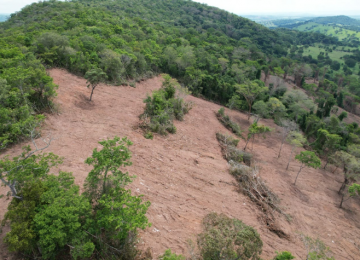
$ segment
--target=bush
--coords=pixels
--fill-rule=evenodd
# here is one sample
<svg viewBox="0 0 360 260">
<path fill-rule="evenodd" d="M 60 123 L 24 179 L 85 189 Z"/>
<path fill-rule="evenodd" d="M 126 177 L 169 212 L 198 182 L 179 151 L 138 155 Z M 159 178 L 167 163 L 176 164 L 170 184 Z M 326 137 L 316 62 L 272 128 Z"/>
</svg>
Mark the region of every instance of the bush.
<svg viewBox="0 0 360 260">
<path fill-rule="evenodd" d="M 203 260 L 237 259 L 247 260 L 246 259 L 258 260 L 262 251 L 263 242 L 260 238 L 260 236 L 255 229 L 250 226 L 248 226 L 238 219 L 232 219 L 223 214 L 209 213 L 203 220 L 203 225 L 204 231 L 200 234 L 198 236 L 197 242 L 199 250 Z"/>
<path fill-rule="evenodd" d="M 233 132 L 233 133 L 242 138 L 242 131 L 239 125 L 232 121 L 229 116 L 225 115 L 224 108 L 220 108 L 216 115 L 217 115 L 218 120 L 227 128 Z"/>
<path fill-rule="evenodd" d="M 148 96 L 144 101 L 146 104 L 145 111 L 140 117 L 142 121 L 141 125 L 144 129 L 161 134 L 162 135 L 167 135 L 167 133 L 176 133 L 176 128 L 173 124 L 174 118 L 178 120 L 183 120 L 185 114 L 187 114 L 192 107 L 190 103 L 186 102 L 181 98 L 175 96 L 176 92 L 176 86 L 179 87 L 176 81 L 171 79 L 171 77 L 165 74 L 163 84 L 161 89 L 153 92 L 152 96 Z"/>
<path fill-rule="evenodd" d="M 230 145 L 236 147 L 238 145 L 239 141 L 239 140 L 234 138 L 230 135 L 224 135 L 220 133 L 216 133 L 216 138 L 217 136 L 218 141 L 224 143 L 226 145 Z"/>
<path fill-rule="evenodd" d="M 228 161 L 234 161 L 240 163 L 244 162 L 245 164 L 250 165 L 251 165 L 252 156 L 251 154 L 244 151 L 236 148 L 239 142 L 239 140 L 232 137 L 232 136 L 228 135 L 224 135 L 220 133 L 216 133 L 216 136 L 221 145 L 222 151 L 224 158 Z"/>
<path fill-rule="evenodd" d="M 273 260 L 291 260 L 296 258 L 289 252 L 285 251 L 284 251 L 280 253 L 277 252 L 277 254 L 274 258 Z"/>
<path fill-rule="evenodd" d="M 153 137 L 153 133 L 150 131 L 146 133 L 145 133 L 144 137 L 147 139 L 151 139 L 152 141 Z"/>
<path fill-rule="evenodd" d="M 178 255 L 174 253 L 171 252 L 171 249 L 167 249 L 164 254 L 165 255 L 159 256 L 159 260 L 185 260 L 186 258 L 182 255 Z"/>
</svg>

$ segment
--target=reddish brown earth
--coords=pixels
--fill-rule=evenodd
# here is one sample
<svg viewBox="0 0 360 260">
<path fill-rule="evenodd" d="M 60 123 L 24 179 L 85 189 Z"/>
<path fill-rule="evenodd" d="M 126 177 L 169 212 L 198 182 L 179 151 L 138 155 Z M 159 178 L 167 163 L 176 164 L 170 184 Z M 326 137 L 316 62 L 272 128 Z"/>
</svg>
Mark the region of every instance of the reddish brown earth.
<svg viewBox="0 0 360 260">
<path fill-rule="evenodd" d="M 191 96 L 187 98 L 194 103 L 194 107 L 182 122 L 176 121 L 177 133 L 166 137 L 155 136 L 153 140 L 146 140 L 137 126 L 139 122 L 138 116 L 143 112 L 144 106 L 143 100 L 147 94 L 161 86 L 161 76 L 137 84 L 136 88 L 99 85 L 95 91 L 92 102 L 88 101 L 89 91 L 86 87 L 86 81 L 63 70 L 55 69 L 48 71 L 59 86 L 56 102 L 59 106 L 59 113 L 47 116 L 43 131 L 44 136 L 50 133 L 56 139 L 46 151 L 55 153 L 65 158 L 62 166 L 52 171 L 72 171 L 76 179 L 76 183 L 81 186 L 91 168 L 83 163 L 95 147 L 100 147 L 98 141 L 116 136 L 127 136 L 134 143 L 131 148 L 133 165 L 127 168 L 128 172 L 138 178 L 130 185 L 134 195 L 144 194 L 144 198 L 152 203 L 147 215 L 153 226 L 140 233 L 142 248 L 151 248 L 155 260 L 167 247 L 178 253 L 187 254 L 187 239 L 196 239 L 196 234 L 201 233 L 201 220 L 207 214 L 214 211 L 239 219 L 257 229 L 264 243 L 263 259 L 271 259 L 276 251 L 290 250 L 298 259 L 305 259 L 305 249 L 296 232 L 300 232 L 313 237 L 320 237 L 332 250 L 336 259 L 360 259 L 359 202 L 352 200 L 346 201 L 344 210 L 338 208 L 340 199 L 336 191 L 340 188 L 341 176 L 322 170 L 304 169 L 300 176 L 296 187 L 292 184 L 299 167 L 298 163 L 292 162 L 289 170 L 285 172 L 289 147 L 285 145 L 280 160 L 276 157 L 279 146 L 279 136 L 278 127 L 268 119 L 261 122 L 275 129 L 267 139 L 260 138 L 256 140 L 252 150 L 257 163 L 261 168 L 261 176 L 281 199 L 281 206 L 293 219 L 289 222 L 283 217 L 279 217 L 279 225 L 284 232 L 289 235 L 289 239 L 282 239 L 268 229 L 261 220 L 262 215 L 256 205 L 245 196 L 237 192 L 233 178 L 228 172 L 228 167 L 215 136 L 216 132 L 229 133 L 218 121 L 215 115 L 220 106 Z M 249 125 L 246 115 L 225 109 L 227 113 L 245 130 Z M 0 219 L 4 215 L 8 201 L 5 197 L 0 199 Z M 12 148 L 6 152 L 12 156 L 19 153 L 22 144 Z M 10 259 L 2 244 L 0 248 L 1 259 Z M 1 187 L 0 194 L 5 194 L 8 189 Z M 239 148 L 243 147 L 245 141 L 240 141 Z"/>
</svg>

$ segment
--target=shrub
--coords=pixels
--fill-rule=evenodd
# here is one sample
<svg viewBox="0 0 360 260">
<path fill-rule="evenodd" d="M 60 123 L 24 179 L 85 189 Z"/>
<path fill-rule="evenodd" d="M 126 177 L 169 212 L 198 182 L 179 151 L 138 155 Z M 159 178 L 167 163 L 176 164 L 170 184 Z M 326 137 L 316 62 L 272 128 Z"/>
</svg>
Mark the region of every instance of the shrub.
<svg viewBox="0 0 360 260">
<path fill-rule="evenodd" d="M 182 255 L 178 255 L 174 253 L 171 252 L 171 249 L 167 249 L 164 254 L 165 255 L 159 256 L 159 260 L 185 260 L 186 258 Z"/>
<path fill-rule="evenodd" d="M 216 136 L 221 145 L 222 151 L 224 158 L 228 161 L 234 161 L 239 163 L 243 162 L 248 165 L 251 165 L 252 156 L 251 154 L 244 151 L 236 148 L 239 142 L 239 140 L 232 137 L 232 136 L 228 135 L 224 135 L 220 133 L 216 133 Z"/>
<path fill-rule="evenodd" d="M 198 235 L 197 243 L 203 260 L 238 259 L 246 260 L 247 259 L 258 260 L 262 251 L 263 243 L 260 236 L 254 228 L 245 224 L 241 221 L 237 219 L 232 219 L 223 214 L 211 213 L 203 218 L 203 225 L 204 231 Z"/>
<path fill-rule="evenodd" d="M 334 257 L 332 257 L 332 253 L 330 249 L 324 244 L 325 243 L 318 238 L 316 239 L 310 237 L 303 234 L 299 234 L 301 239 L 305 246 L 307 253 L 306 259 L 313 260 L 334 260 Z"/>
<path fill-rule="evenodd" d="M 230 135 L 224 135 L 220 133 L 216 133 L 216 138 L 217 136 L 218 141 L 224 143 L 226 145 L 230 145 L 236 147 L 238 145 L 239 141 L 239 140 L 234 138 Z"/>
<path fill-rule="evenodd" d="M 289 252 L 285 251 L 284 251 L 280 253 L 278 252 L 276 252 L 277 254 L 274 258 L 273 260 L 291 260 L 296 258 Z"/>
<path fill-rule="evenodd" d="M 151 131 L 147 131 L 149 132 L 145 133 L 144 137 L 147 139 L 151 139 L 152 141 L 153 137 L 153 133 Z"/>
<path fill-rule="evenodd" d="M 242 138 L 242 131 L 239 125 L 232 121 L 229 116 L 225 115 L 224 108 L 220 108 L 216 115 L 217 115 L 218 120 L 227 128 L 233 132 L 233 133 Z"/>
<path fill-rule="evenodd" d="M 178 120 L 183 120 L 185 114 L 187 114 L 192 107 L 191 103 L 183 101 L 184 98 L 176 97 L 176 87 L 180 88 L 176 81 L 172 80 L 170 76 L 165 75 L 163 84 L 161 89 L 153 92 L 152 96 L 148 96 L 144 101 L 146 103 L 145 112 L 139 117 L 142 121 L 141 126 L 146 130 L 158 133 L 162 135 L 167 135 L 167 133 L 176 133 L 176 128 L 173 124 L 174 118 Z"/>
</svg>

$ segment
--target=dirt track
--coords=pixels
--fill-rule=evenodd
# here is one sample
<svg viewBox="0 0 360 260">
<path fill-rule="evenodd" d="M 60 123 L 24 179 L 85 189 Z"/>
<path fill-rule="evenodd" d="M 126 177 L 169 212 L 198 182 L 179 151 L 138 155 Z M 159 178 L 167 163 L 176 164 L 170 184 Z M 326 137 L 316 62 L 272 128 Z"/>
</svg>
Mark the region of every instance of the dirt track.
<svg viewBox="0 0 360 260">
<path fill-rule="evenodd" d="M 292 218 L 290 224 L 283 216 L 278 220 L 283 231 L 289 235 L 291 239 L 281 239 L 274 233 L 269 231 L 260 218 L 261 214 L 256 206 L 245 196 L 235 191 L 234 180 L 228 172 L 227 162 L 222 157 L 220 148 L 215 136 L 216 132 L 229 133 L 215 118 L 215 113 L 221 106 L 193 97 L 187 98 L 194 103 L 194 107 L 182 122 L 175 122 L 177 133 L 166 137 L 155 136 L 153 141 L 144 138 L 141 131 L 137 129 L 138 117 L 143 111 L 146 94 L 161 86 L 161 78 L 157 77 L 137 84 L 136 88 L 100 85 L 94 92 L 93 102 L 88 102 L 89 91 L 86 87 L 86 81 L 63 70 L 53 69 L 50 74 L 59 86 L 56 102 L 60 105 L 59 115 L 48 115 L 42 134 L 51 133 L 56 139 L 48 150 L 66 158 L 60 170 L 73 172 L 77 184 L 81 185 L 91 168 L 83 163 L 95 147 L 100 147 L 97 142 L 107 138 L 127 136 L 134 144 L 131 148 L 133 165 L 126 170 L 131 174 L 137 176 L 131 187 L 134 194 L 145 194 L 144 198 L 152 203 L 147 215 L 153 226 L 141 233 L 143 248 L 150 247 L 155 258 L 169 248 L 178 253 L 187 253 L 186 240 L 195 238 L 201 230 L 201 220 L 208 213 L 213 211 L 240 219 L 258 230 L 264 243 L 263 252 L 263 259 L 272 259 L 275 251 L 289 250 L 299 259 L 305 259 L 305 249 L 295 232 L 300 232 L 314 237 L 319 236 L 333 251 L 336 259 L 360 259 L 359 204 L 355 201 L 346 201 L 345 210 L 337 208 L 340 199 L 336 192 L 340 186 L 341 176 L 322 170 L 304 169 L 300 176 L 296 188 L 292 185 L 299 166 L 295 161 L 291 165 L 289 171 L 285 171 L 289 146 L 284 146 L 281 159 L 276 159 L 279 143 L 277 127 L 270 120 L 261 121 L 275 129 L 269 138 L 256 140 L 253 149 L 255 158 L 261 168 L 261 176 L 281 199 L 281 205 Z M 244 130 L 249 124 L 244 114 L 226 110 Z M 5 212 L 7 202 L 6 198 L 0 198 L 0 220 Z M 12 155 L 18 154 L 22 144 L 14 147 L 8 153 Z M 0 248 L 2 258 L 7 259 L 6 253 Z M 1 186 L 0 194 L 5 194 L 7 190 Z M 239 147 L 244 146 L 244 141 L 240 141 Z"/>
</svg>

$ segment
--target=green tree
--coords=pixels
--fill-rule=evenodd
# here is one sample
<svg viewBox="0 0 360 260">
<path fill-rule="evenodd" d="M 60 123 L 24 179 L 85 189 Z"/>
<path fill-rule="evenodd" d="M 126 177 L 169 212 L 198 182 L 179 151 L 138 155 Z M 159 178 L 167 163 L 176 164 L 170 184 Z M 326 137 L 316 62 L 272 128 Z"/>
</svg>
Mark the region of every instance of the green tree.
<svg viewBox="0 0 360 260">
<path fill-rule="evenodd" d="M 275 67 L 274 70 L 275 75 L 279 77 L 282 77 L 284 75 L 285 71 L 280 67 Z"/>
<path fill-rule="evenodd" d="M 85 163 L 94 167 L 89 173 L 84 185 L 86 196 L 93 202 L 97 201 L 113 187 L 124 187 L 131 182 L 133 177 L 130 177 L 127 172 L 124 173 L 118 168 L 132 165 L 130 160 L 131 156 L 129 148 L 133 143 L 125 137 L 121 139 L 118 136 L 113 139 L 110 139 L 98 142 L 104 147 L 99 151 L 96 147 L 93 151 L 92 156 L 86 159 Z"/>
<path fill-rule="evenodd" d="M 358 144 L 350 144 L 352 145 L 348 145 L 347 150 L 348 153 L 355 157 L 360 158 L 360 145 Z"/>
<path fill-rule="evenodd" d="M 150 202 L 142 202 L 142 196 L 131 196 L 131 191 L 124 188 L 131 180 L 128 174 L 120 172 L 119 167 L 130 165 L 130 152 L 128 148 L 131 143 L 126 137 L 122 139 L 115 137 L 114 139 L 102 141 L 103 149 L 99 151 L 94 148 L 93 157 L 87 158 L 86 162 L 94 167 L 86 180 L 85 192 L 80 195 L 78 186 L 74 184 L 74 178 L 71 173 L 60 172 L 57 176 L 47 174 L 51 168 L 61 163 L 61 159 L 53 154 L 36 154 L 40 149 L 31 152 L 30 148 L 26 148 L 21 156 L 15 157 L 11 160 L 5 158 L 0 160 L 0 167 L 6 171 L 6 175 L 1 170 L 4 179 L 15 193 L 6 213 L 2 225 L 9 224 L 12 229 L 5 235 L 5 242 L 11 251 L 20 252 L 31 258 L 52 259 L 58 257 L 60 253 L 68 252 L 74 259 L 92 257 L 94 250 L 101 255 L 105 255 L 109 252 L 118 259 L 133 259 L 137 251 L 135 247 L 137 230 L 139 228 L 144 229 L 150 225 L 146 216 Z"/>
<path fill-rule="evenodd" d="M 247 102 L 249 111 L 248 120 L 250 119 L 251 114 L 252 110 L 252 106 L 258 96 L 263 93 L 269 90 L 265 87 L 263 83 L 258 81 L 248 81 L 243 84 L 237 85 L 235 85 L 236 89 L 236 92 L 243 96 Z"/>
<path fill-rule="evenodd" d="M 17 199 L 23 200 L 19 194 L 27 182 L 31 182 L 35 179 L 41 179 L 45 177 L 49 172 L 51 167 L 54 167 L 58 165 L 62 162 L 62 158 L 52 153 L 39 153 L 49 147 L 51 143 L 51 139 L 47 140 L 44 139 L 46 146 L 37 148 L 38 147 L 33 139 L 36 149 L 32 151 L 30 146 L 23 147 L 23 151 L 20 156 L 17 156 L 11 159 L 7 156 L 1 159 L 0 160 L 0 179 L 11 191 L 11 196 Z"/>
<path fill-rule="evenodd" d="M 82 258 L 91 256 L 95 247 L 90 238 L 85 231 L 91 223 L 91 206 L 88 200 L 79 194 L 79 187 L 74 184 L 74 177 L 69 173 L 60 172 L 58 176 L 52 175 L 47 175 L 40 179 L 34 178 L 26 183 L 19 193 L 22 197 L 22 200 L 14 199 L 11 202 L 2 224 L 10 223 L 11 231 L 6 234 L 4 241 L 9 247 L 10 251 L 19 251 L 29 256 L 41 255 L 43 259 L 48 259 L 53 258 L 65 247 L 69 247 L 71 255 L 75 258 L 80 257 Z"/>
<path fill-rule="evenodd" d="M 338 167 L 340 167 L 344 176 L 344 180 L 338 192 L 341 195 L 343 195 L 346 188 L 347 187 L 356 181 L 360 176 L 360 165 L 358 162 L 357 158 L 350 154 L 344 151 L 336 151 L 331 158 L 332 163 Z"/>
<path fill-rule="evenodd" d="M 323 129 L 319 129 L 318 132 L 318 137 L 315 143 L 319 142 L 318 143 L 318 147 L 322 154 L 326 155 L 326 162 L 324 166 L 324 170 L 325 169 L 329 161 L 330 157 L 330 155 L 340 149 L 340 145 L 342 138 L 342 137 L 336 134 L 332 134 L 327 131 L 328 130 Z"/>
<path fill-rule="evenodd" d="M 107 76 L 105 72 L 100 68 L 94 68 L 86 72 L 85 77 L 86 80 L 87 78 L 87 87 L 90 88 L 91 88 L 90 101 L 92 100 L 92 96 L 95 89 L 99 83 L 107 79 Z"/>
<path fill-rule="evenodd" d="M 338 118 L 340 121 L 344 121 L 342 120 L 348 117 L 348 113 L 344 111 L 338 116 Z"/>
<path fill-rule="evenodd" d="M 280 122 L 281 130 L 281 144 L 278 155 L 278 158 L 280 158 L 281 153 L 283 145 L 289 134 L 293 131 L 299 130 L 297 124 L 293 121 L 286 119 L 280 119 L 279 124 Z"/>
<path fill-rule="evenodd" d="M 288 170 L 292 156 L 293 152 L 295 151 L 297 147 L 302 147 L 306 142 L 306 138 L 299 132 L 295 131 L 291 131 L 288 135 L 286 139 L 286 140 L 291 146 L 291 152 L 289 156 L 288 164 L 287 165 L 286 170 Z"/>
<path fill-rule="evenodd" d="M 266 103 L 262 100 L 255 102 L 253 106 L 253 110 L 255 110 L 257 114 L 264 118 L 266 118 L 270 117 L 276 119 L 276 120 L 286 115 L 286 109 L 282 102 L 277 99 L 278 98 L 272 97 L 271 97 L 267 103 L 266 101 Z"/>
<path fill-rule="evenodd" d="M 91 224 L 91 212 L 92 210 L 90 202 L 84 197 L 79 195 L 79 187 L 74 184 L 74 177 L 67 173 L 62 173 L 58 177 L 49 175 L 45 183 L 46 191 L 41 196 L 41 203 L 37 208 L 38 213 L 33 217 L 34 229 L 38 236 L 37 245 L 41 250 L 41 254 L 44 259 L 49 259 L 55 257 L 65 246 L 69 247 L 71 254 L 74 258 L 79 257 L 83 258 L 92 256 L 95 246 L 86 231 Z"/>
<path fill-rule="evenodd" d="M 280 118 L 285 116 L 286 114 L 286 109 L 282 102 L 276 98 L 275 97 L 271 97 L 267 103 L 268 110 L 271 116 L 276 120 L 277 120 Z"/>
<path fill-rule="evenodd" d="M 131 196 L 131 191 L 118 186 L 111 189 L 105 194 L 101 196 L 96 207 L 95 225 L 96 231 L 93 227 L 93 232 L 100 236 L 104 230 L 106 238 L 114 244 L 124 244 L 129 235 L 130 231 L 135 233 L 138 228 L 142 229 L 151 226 L 145 214 L 150 206 L 150 202 L 143 203 L 141 196 Z"/>
<path fill-rule="evenodd" d="M 266 103 L 262 100 L 258 100 L 260 101 L 255 102 L 253 106 L 254 107 L 252 107 L 256 114 L 263 118 L 268 118 L 270 114 L 268 108 L 267 103 Z"/>
<path fill-rule="evenodd" d="M 254 140 L 256 135 L 260 135 L 262 134 L 265 139 L 265 134 L 271 132 L 271 129 L 268 127 L 263 125 L 259 125 L 257 124 L 259 123 L 255 122 L 249 126 L 247 138 L 246 143 L 244 148 L 244 152 L 245 151 L 249 142 L 252 137 L 254 142 Z"/>
<path fill-rule="evenodd" d="M 353 68 L 354 68 L 356 64 L 356 60 L 351 58 L 347 58 L 346 60 L 345 58 L 345 63 L 348 67 Z"/>
<path fill-rule="evenodd" d="M 321 165 L 321 161 L 319 157 L 317 157 L 315 153 L 310 151 L 303 151 L 299 153 L 301 154 L 296 155 L 295 158 L 297 160 L 301 163 L 299 171 L 297 174 L 294 184 L 295 186 L 300 173 L 303 168 L 307 167 L 311 167 L 315 169 L 319 168 Z"/>
<path fill-rule="evenodd" d="M 349 197 L 346 199 L 344 199 L 346 194 L 344 193 L 342 196 L 342 197 L 339 207 L 342 208 L 342 206 L 343 202 L 344 202 L 354 197 L 356 197 L 360 196 L 360 185 L 355 183 L 350 186 L 349 185 L 348 191 Z"/>
</svg>

